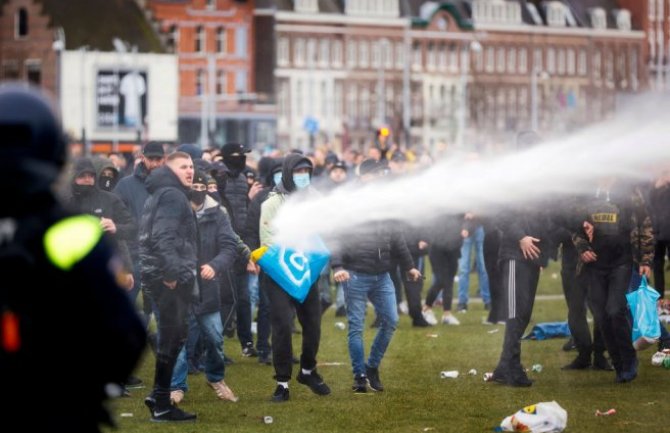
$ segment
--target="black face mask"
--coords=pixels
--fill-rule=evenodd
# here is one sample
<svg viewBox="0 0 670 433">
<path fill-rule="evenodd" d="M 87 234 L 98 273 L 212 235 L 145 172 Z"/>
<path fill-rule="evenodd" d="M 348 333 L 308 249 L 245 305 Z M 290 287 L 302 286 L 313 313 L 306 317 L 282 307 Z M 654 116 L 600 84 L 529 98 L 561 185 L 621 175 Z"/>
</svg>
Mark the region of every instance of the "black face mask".
<svg viewBox="0 0 670 433">
<path fill-rule="evenodd" d="M 208 195 L 212 198 L 218 203 L 220 204 L 221 202 L 221 198 L 218 192 L 218 191 L 216 192 L 208 192 Z"/>
<path fill-rule="evenodd" d="M 95 189 L 95 185 L 85 185 L 73 184 L 72 189 L 74 195 L 77 196 L 87 196 L 93 193 Z"/>
<path fill-rule="evenodd" d="M 116 184 L 116 178 L 111 176 L 100 176 L 99 179 L 99 185 L 100 189 L 107 191 L 112 191 Z"/>
<path fill-rule="evenodd" d="M 202 191 L 190 190 L 189 197 L 190 201 L 197 206 L 201 206 L 204 202 L 207 195 L 207 191 L 206 190 Z"/>
<path fill-rule="evenodd" d="M 238 172 L 243 170 L 246 166 L 246 156 L 242 155 L 243 156 L 229 156 L 224 158 L 225 163 L 230 169 Z"/>
</svg>

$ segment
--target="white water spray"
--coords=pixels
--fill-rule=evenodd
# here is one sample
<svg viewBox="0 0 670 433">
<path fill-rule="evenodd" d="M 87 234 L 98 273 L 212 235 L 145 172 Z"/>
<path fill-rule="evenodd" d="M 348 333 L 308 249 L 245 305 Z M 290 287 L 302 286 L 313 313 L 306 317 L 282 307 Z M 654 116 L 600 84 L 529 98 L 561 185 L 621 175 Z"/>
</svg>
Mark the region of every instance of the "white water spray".
<svg viewBox="0 0 670 433">
<path fill-rule="evenodd" d="M 472 162 L 454 158 L 441 161 L 421 173 L 389 181 L 381 180 L 362 186 L 351 185 L 337 189 L 331 194 L 316 199 L 304 200 L 294 197 L 283 206 L 275 221 L 277 232 L 276 241 L 285 245 L 304 246 L 303 241 L 312 234 L 330 235 L 345 235 L 356 225 L 375 220 L 401 220 L 417 225 L 443 213 L 490 212 L 502 206 L 508 207 L 567 194 L 580 194 L 594 192 L 596 180 L 606 176 L 615 176 L 635 181 L 650 180 L 654 174 L 651 168 L 670 167 L 670 101 L 647 97 L 624 109 L 613 119 L 564 138 L 544 142 L 528 150 L 491 159 Z"/>
</svg>

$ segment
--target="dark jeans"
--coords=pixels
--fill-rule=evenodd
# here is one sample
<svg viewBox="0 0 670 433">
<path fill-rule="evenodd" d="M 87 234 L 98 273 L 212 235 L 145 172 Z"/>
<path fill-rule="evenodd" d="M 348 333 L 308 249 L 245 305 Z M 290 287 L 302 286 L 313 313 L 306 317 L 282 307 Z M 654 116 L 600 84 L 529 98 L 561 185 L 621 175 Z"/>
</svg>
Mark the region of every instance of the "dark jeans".
<svg viewBox="0 0 670 433">
<path fill-rule="evenodd" d="M 267 281 L 269 278 L 262 270 L 259 276 L 259 299 L 257 317 L 257 339 L 256 348 L 260 355 L 268 355 L 271 351 L 270 341 L 271 329 L 270 303 L 267 292 L 268 292 Z"/>
<path fill-rule="evenodd" d="M 505 302 L 508 307 L 508 317 L 506 322 L 504 339 L 502 351 L 497 369 L 503 372 L 514 372 L 522 369 L 520 357 L 521 353 L 521 339 L 531 318 L 536 293 L 539 279 L 540 267 L 530 262 L 509 259 L 502 262 L 502 284 L 504 288 Z"/>
<path fill-rule="evenodd" d="M 586 303 L 588 284 L 588 279 L 583 271 L 580 275 L 576 275 L 576 266 L 570 263 L 562 262 L 561 275 L 564 294 L 568 309 L 568 324 L 580 357 L 590 360 L 592 353 L 601 354 L 605 351 L 605 346 L 601 331 L 597 323 L 594 326 L 592 340 L 590 329 L 587 320 L 587 307 Z"/>
<path fill-rule="evenodd" d="M 505 297 L 504 290 L 502 283 L 501 266 L 498 258 L 498 254 L 500 245 L 500 234 L 495 230 L 491 230 L 485 235 L 484 246 L 484 260 L 487 273 L 489 277 L 489 288 L 491 299 L 490 311 L 487 320 L 490 323 L 495 323 L 506 320 L 507 316 L 507 309 L 504 301 Z"/>
<path fill-rule="evenodd" d="M 275 377 L 278 382 L 285 382 L 291 380 L 293 363 L 292 329 L 294 308 L 302 328 L 302 353 L 300 359 L 300 367 L 306 369 L 315 369 L 317 363 L 316 358 L 319 348 L 321 332 L 321 308 L 318 287 L 318 281 L 313 284 L 304 302 L 300 303 L 289 295 L 269 277 L 267 277 L 267 294 L 270 301 L 270 313 L 272 328 L 272 345 L 273 363 L 275 371 Z"/>
<path fill-rule="evenodd" d="M 409 281 L 404 274 L 399 265 L 395 261 L 391 263 L 393 270 L 390 275 L 396 291 L 396 300 L 398 301 L 403 298 L 398 297 L 398 292 L 402 290 L 402 286 L 404 286 L 405 294 L 407 301 L 409 315 L 412 319 L 413 323 L 423 322 L 421 303 L 421 293 L 423 289 L 423 279 L 416 281 Z M 424 275 L 424 255 L 413 255 L 412 256 L 416 268 Z"/>
<path fill-rule="evenodd" d="M 151 297 L 159 311 L 158 328 L 158 335 L 154 384 L 152 395 L 156 400 L 156 411 L 169 407 L 172 374 L 179 353 L 186 340 L 188 331 L 188 321 L 191 304 L 191 300 L 193 289 L 192 285 L 179 285 L 173 290 L 160 283 L 151 286 Z"/>
<path fill-rule="evenodd" d="M 632 325 L 625 295 L 628 290 L 631 278 L 631 264 L 624 264 L 613 268 L 607 269 L 596 268 L 591 265 L 586 267 L 588 278 L 588 301 L 596 323 L 600 328 L 609 354 L 617 373 L 631 370 L 636 359 L 636 353 L 631 341 Z"/>
<path fill-rule="evenodd" d="M 460 247 L 453 249 L 432 246 L 429 253 L 429 257 L 434 276 L 432 285 L 429 289 L 424 303 L 431 308 L 440 291 L 443 293 L 442 298 L 444 311 L 450 311 L 453 297 L 454 278 L 458 270 L 458 264 L 460 256 Z"/>
<path fill-rule="evenodd" d="M 223 325 L 225 330 L 233 326 L 234 321 L 236 321 L 237 334 L 243 349 L 249 343 L 253 343 L 253 337 L 251 331 L 251 314 L 250 297 L 248 285 L 248 275 L 245 269 L 241 271 L 231 271 L 227 272 L 221 283 L 221 316 Z"/>
<path fill-rule="evenodd" d="M 658 291 L 662 298 L 664 298 L 665 286 L 665 259 L 668 254 L 670 247 L 670 242 L 666 241 L 658 241 L 657 239 L 653 264 L 654 288 Z"/>
</svg>

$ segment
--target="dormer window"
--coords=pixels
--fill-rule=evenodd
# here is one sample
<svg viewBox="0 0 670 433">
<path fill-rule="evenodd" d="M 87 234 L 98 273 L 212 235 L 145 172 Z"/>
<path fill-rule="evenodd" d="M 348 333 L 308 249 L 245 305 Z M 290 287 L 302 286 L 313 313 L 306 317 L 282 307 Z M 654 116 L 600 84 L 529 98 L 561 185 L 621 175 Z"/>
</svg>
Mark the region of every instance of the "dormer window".
<svg viewBox="0 0 670 433">
<path fill-rule="evenodd" d="M 550 1 L 546 6 L 547 24 L 552 27 L 565 27 L 566 23 L 565 5 L 558 1 Z"/>
<path fill-rule="evenodd" d="M 216 0 L 207 0 L 206 5 L 207 9 L 212 10 L 216 9 Z"/>
<path fill-rule="evenodd" d="M 345 0 L 345 15 L 364 16 L 368 17 L 372 16 L 390 18 L 395 18 L 399 17 L 400 8 L 398 0 Z M 296 2 L 300 2 L 302 0 L 296 0 Z M 317 0 L 309 0 L 312 1 L 317 2 Z"/>
<path fill-rule="evenodd" d="M 622 31 L 630 31 L 632 27 L 631 22 L 631 15 L 630 11 L 623 9 L 615 10 L 614 13 L 616 24 L 618 29 Z"/>
<path fill-rule="evenodd" d="M 295 12 L 306 13 L 318 13 L 318 0 L 295 0 Z"/>
<path fill-rule="evenodd" d="M 476 23 L 519 24 L 522 22 L 520 4 L 517 2 L 507 2 L 503 0 L 475 0 L 472 6 L 473 8 L 473 17 Z"/>
<path fill-rule="evenodd" d="M 607 23 L 606 16 L 605 12 L 603 8 L 594 8 L 590 10 L 591 25 L 593 29 L 607 29 Z"/>
</svg>

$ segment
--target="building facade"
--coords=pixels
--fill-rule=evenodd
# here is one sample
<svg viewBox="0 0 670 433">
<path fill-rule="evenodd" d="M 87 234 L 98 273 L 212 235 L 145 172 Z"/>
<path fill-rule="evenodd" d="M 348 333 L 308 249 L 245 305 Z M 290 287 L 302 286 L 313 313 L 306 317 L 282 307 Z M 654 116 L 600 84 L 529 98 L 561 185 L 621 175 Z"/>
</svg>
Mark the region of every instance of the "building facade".
<svg viewBox="0 0 670 433">
<path fill-rule="evenodd" d="M 255 48 L 253 21 L 254 1 L 236 0 L 145 0 L 146 8 L 157 23 L 168 48 L 179 57 L 179 141 L 183 143 L 197 143 L 204 147 L 215 145 L 219 146 L 227 142 L 240 142 L 252 146 L 274 140 L 274 114 L 271 107 L 255 92 L 254 59 Z"/>
</svg>

